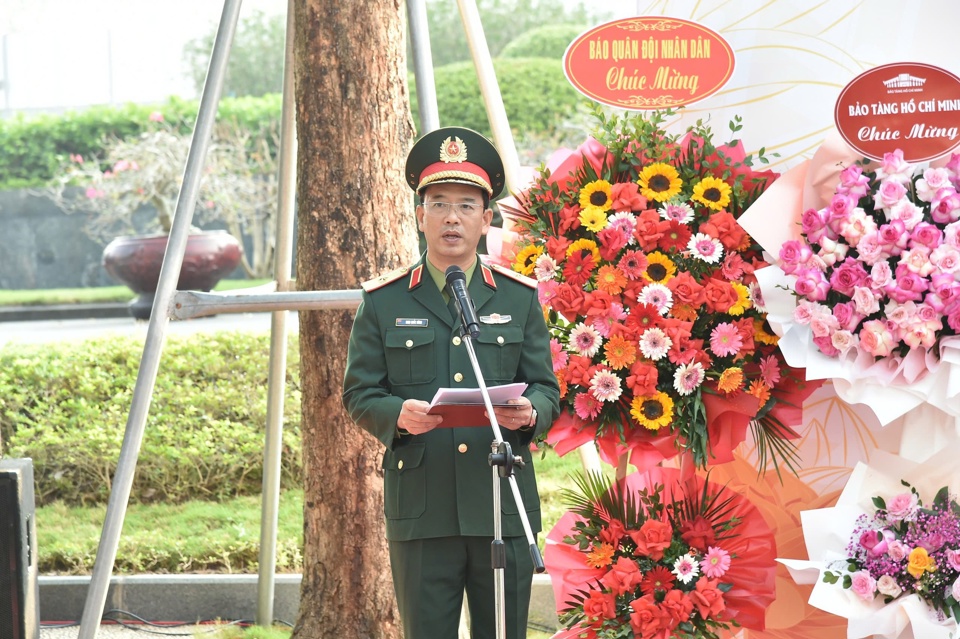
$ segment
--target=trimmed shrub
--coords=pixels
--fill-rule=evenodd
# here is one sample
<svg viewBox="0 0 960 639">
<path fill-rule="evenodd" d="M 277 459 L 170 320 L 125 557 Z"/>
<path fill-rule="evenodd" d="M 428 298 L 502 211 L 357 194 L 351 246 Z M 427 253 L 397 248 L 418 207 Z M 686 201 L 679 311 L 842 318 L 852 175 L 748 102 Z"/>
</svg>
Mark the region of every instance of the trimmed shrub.
<svg viewBox="0 0 960 639">
<path fill-rule="evenodd" d="M 495 59 L 493 62 L 510 127 L 515 131 L 550 131 L 575 111 L 578 104 L 583 98 L 565 78 L 560 61 L 540 58 L 522 59 Z M 447 65 L 434 70 L 440 126 L 456 125 L 474 129 L 490 137 L 491 131 L 473 62 L 461 62 Z M 411 108 L 418 131 L 420 131 L 418 108 L 414 80 L 410 76 Z"/>
<path fill-rule="evenodd" d="M 105 139 L 134 137 L 147 129 L 150 114 L 155 111 L 162 113 L 166 121 L 185 133 L 190 133 L 196 120 L 199 104 L 197 100 L 185 100 L 174 97 L 162 104 L 156 105 L 93 106 L 82 111 L 71 111 L 58 115 L 46 114 L 28 118 L 21 115 L 10 119 L 0 119 L 0 146 L 4 151 L 0 156 L 0 190 L 38 186 L 53 178 L 66 157 L 72 154 L 88 157 L 101 155 Z M 278 128 L 282 98 L 278 93 L 258 98 L 223 98 L 219 104 L 218 119 L 234 119 L 244 128 L 257 131 L 271 127 Z"/>
<path fill-rule="evenodd" d="M 242 495 L 257 495 L 261 492 L 269 351 L 269 336 L 240 333 L 219 333 L 186 337 L 170 336 L 164 348 L 139 456 L 131 497 L 132 501 L 177 503 L 190 499 L 220 499 Z M 142 341 L 131 337 L 107 337 L 84 342 L 6 347 L 0 351 L 0 431 L 7 456 L 33 458 L 38 505 L 60 500 L 68 504 L 104 503 L 108 497 L 124 434 L 142 351 Z M 301 486 L 302 466 L 300 455 L 300 398 L 296 339 L 292 339 L 287 375 L 281 485 L 286 488 Z"/>
<path fill-rule="evenodd" d="M 503 58 L 545 58 L 562 61 L 563 56 L 567 48 L 587 27 L 580 25 L 545 25 L 523 33 L 504 47 L 499 56 Z"/>
</svg>

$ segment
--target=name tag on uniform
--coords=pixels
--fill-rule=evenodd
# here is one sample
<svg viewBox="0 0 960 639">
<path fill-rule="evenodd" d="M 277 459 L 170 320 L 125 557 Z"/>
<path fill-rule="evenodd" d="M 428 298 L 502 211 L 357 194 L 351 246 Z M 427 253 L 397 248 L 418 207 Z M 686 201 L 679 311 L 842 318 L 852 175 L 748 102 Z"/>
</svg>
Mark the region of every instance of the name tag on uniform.
<svg viewBox="0 0 960 639">
<path fill-rule="evenodd" d="M 412 318 L 397 318 L 395 326 L 400 327 L 428 327 L 428 319 Z"/>
<path fill-rule="evenodd" d="M 512 317 L 511 315 L 503 315 L 496 313 L 489 315 L 481 315 L 479 318 L 480 322 L 486 324 L 503 324 L 507 323 L 511 321 Z"/>
</svg>

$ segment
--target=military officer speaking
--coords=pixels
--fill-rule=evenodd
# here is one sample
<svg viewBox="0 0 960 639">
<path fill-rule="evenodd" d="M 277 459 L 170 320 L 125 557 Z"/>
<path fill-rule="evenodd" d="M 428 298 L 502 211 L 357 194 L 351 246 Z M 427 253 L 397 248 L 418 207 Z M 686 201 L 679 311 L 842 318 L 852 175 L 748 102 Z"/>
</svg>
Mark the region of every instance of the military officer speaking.
<svg viewBox="0 0 960 639">
<path fill-rule="evenodd" d="M 496 637 L 494 573 L 491 564 L 493 529 L 492 471 L 488 459 L 494 437 L 487 419 L 471 423 L 447 423 L 442 416 L 426 412 L 438 388 L 478 388 L 478 382 L 460 334 L 460 319 L 445 284 L 445 271 L 454 264 L 464 271 L 479 321 L 480 335 L 472 341 L 485 383 L 489 386 L 524 381 L 528 388 L 509 406 L 493 408 L 504 439 L 526 464 L 514 474 L 533 533 L 541 528 L 539 502 L 529 443 L 552 424 L 559 412 L 559 388 L 552 370 L 548 333 L 533 281 L 504 268 L 484 264 L 478 259 L 477 245 L 490 226 L 493 213 L 488 203 L 504 188 L 504 169 L 498 153 L 488 139 L 469 129 L 447 126 L 424 135 L 411 149 L 406 164 L 406 180 L 420 197 L 415 216 L 426 241 L 426 250 L 417 263 L 365 283 L 350 339 L 342 400 L 353 421 L 383 442 L 384 508 L 394 584 L 406 639 L 456 639 L 464 591 L 470 612 L 473 639 Z M 504 571 L 507 638 L 525 638 L 533 567 L 517 506 L 505 478 L 501 480 L 501 524 L 508 562 Z"/>
</svg>

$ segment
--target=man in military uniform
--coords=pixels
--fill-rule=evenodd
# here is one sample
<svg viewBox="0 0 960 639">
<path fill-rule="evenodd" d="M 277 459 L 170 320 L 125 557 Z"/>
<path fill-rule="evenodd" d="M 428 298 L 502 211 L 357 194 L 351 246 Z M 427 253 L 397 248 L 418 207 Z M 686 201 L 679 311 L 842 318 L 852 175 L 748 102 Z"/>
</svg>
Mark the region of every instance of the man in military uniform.
<svg viewBox="0 0 960 639">
<path fill-rule="evenodd" d="M 477 423 L 446 423 L 442 416 L 426 412 L 438 388 L 475 388 L 479 386 L 460 332 L 461 321 L 445 285 L 445 269 L 456 264 L 464 271 L 480 325 L 480 335 L 472 341 L 486 385 L 527 382 L 523 395 L 507 406 L 493 408 L 504 439 L 526 464 L 514 473 L 532 531 L 537 534 L 541 526 L 538 496 L 529 445 L 535 436 L 547 430 L 559 413 L 559 388 L 552 370 L 548 334 L 534 282 L 507 269 L 483 264 L 477 256 L 477 245 L 491 224 L 490 198 L 499 194 L 504 184 L 503 164 L 494 146 L 477 132 L 452 126 L 426 134 L 415 144 L 407 159 L 406 180 L 419 196 L 416 217 L 428 247 L 417 263 L 365 283 L 350 339 L 342 400 L 353 421 L 383 442 L 384 507 L 394 583 L 406 639 L 456 639 L 463 596 L 466 590 L 473 639 L 496 637 L 494 572 L 490 561 L 494 527 L 492 473 L 488 460 L 494 438 L 488 420 L 478 418 Z M 525 638 L 533 565 L 517 506 L 506 479 L 501 479 L 501 523 L 508 564 L 504 572 L 507 638 Z"/>
</svg>

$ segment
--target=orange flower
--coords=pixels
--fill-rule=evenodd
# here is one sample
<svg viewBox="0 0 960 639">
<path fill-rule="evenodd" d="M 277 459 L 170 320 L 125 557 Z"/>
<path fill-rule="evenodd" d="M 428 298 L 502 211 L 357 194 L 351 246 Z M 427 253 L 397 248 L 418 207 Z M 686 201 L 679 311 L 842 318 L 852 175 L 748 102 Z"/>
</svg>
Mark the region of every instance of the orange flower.
<svg viewBox="0 0 960 639">
<path fill-rule="evenodd" d="M 675 318 L 682 321 L 692 322 L 696 320 L 699 316 L 697 308 L 689 304 L 675 301 L 674 305 L 670 308 L 670 315 Z"/>
<path fill-rule="evenodd" d="M 596 285 L 598 289 L 611 295 L 619 295 L 623 290 L 627 283 L 627 277 L 617 267 L 610 265 L 604 265 L 598 270 Z"/>
<path fill-rule="evenodd" d="M 718 381 L 718 389 L 723 392 L 729 394 L 741 389 L 744 381 L 744 377 L 742 369 L 737 367 L 732 367 L 723 371 Z"/>
<path fill-rule="evenodd" d="M 555 372 L 555 376 L 557 379 L 560 389 L 560 398 L 562 399 L 566 396 L 568 389 L 567 382 L 562 372 Z"/>
<path fill-rule="evenodd" d="M 770 398 L 770 389 L 759 379 L 751 382 L 748 392 L 757 398 L 760 407 L 764 406 Z"/>
<path fill-rule="evenodd" d="M 588 564 L 596 568 L 600 568 L 611 565 L 615 550 L 612 544 L 602 543 L 598 546 L 594 546 L 592 551 L 587 553 L 586 560 Z"/>
<path fill-rule="evenodd" d="M 936 571 L 936 563 L 934 559 L 928 555 L 928 551 L 924 548 L 919 546 L 911 550 L 908 559 L 908 565 L 907 570 L 914 578 L 919 580 L 926 571 L 932 572 Z"/>
<path fill-rule="evenodd" d="M 604 352 L 605 358 L 611 369 L 618 370 L 629 367 L 636 361 L 637 351 L 635 342 L 630 341 L 619 335 L 613 335 L 606 343 L 604 347 Z"/>
</svg>

